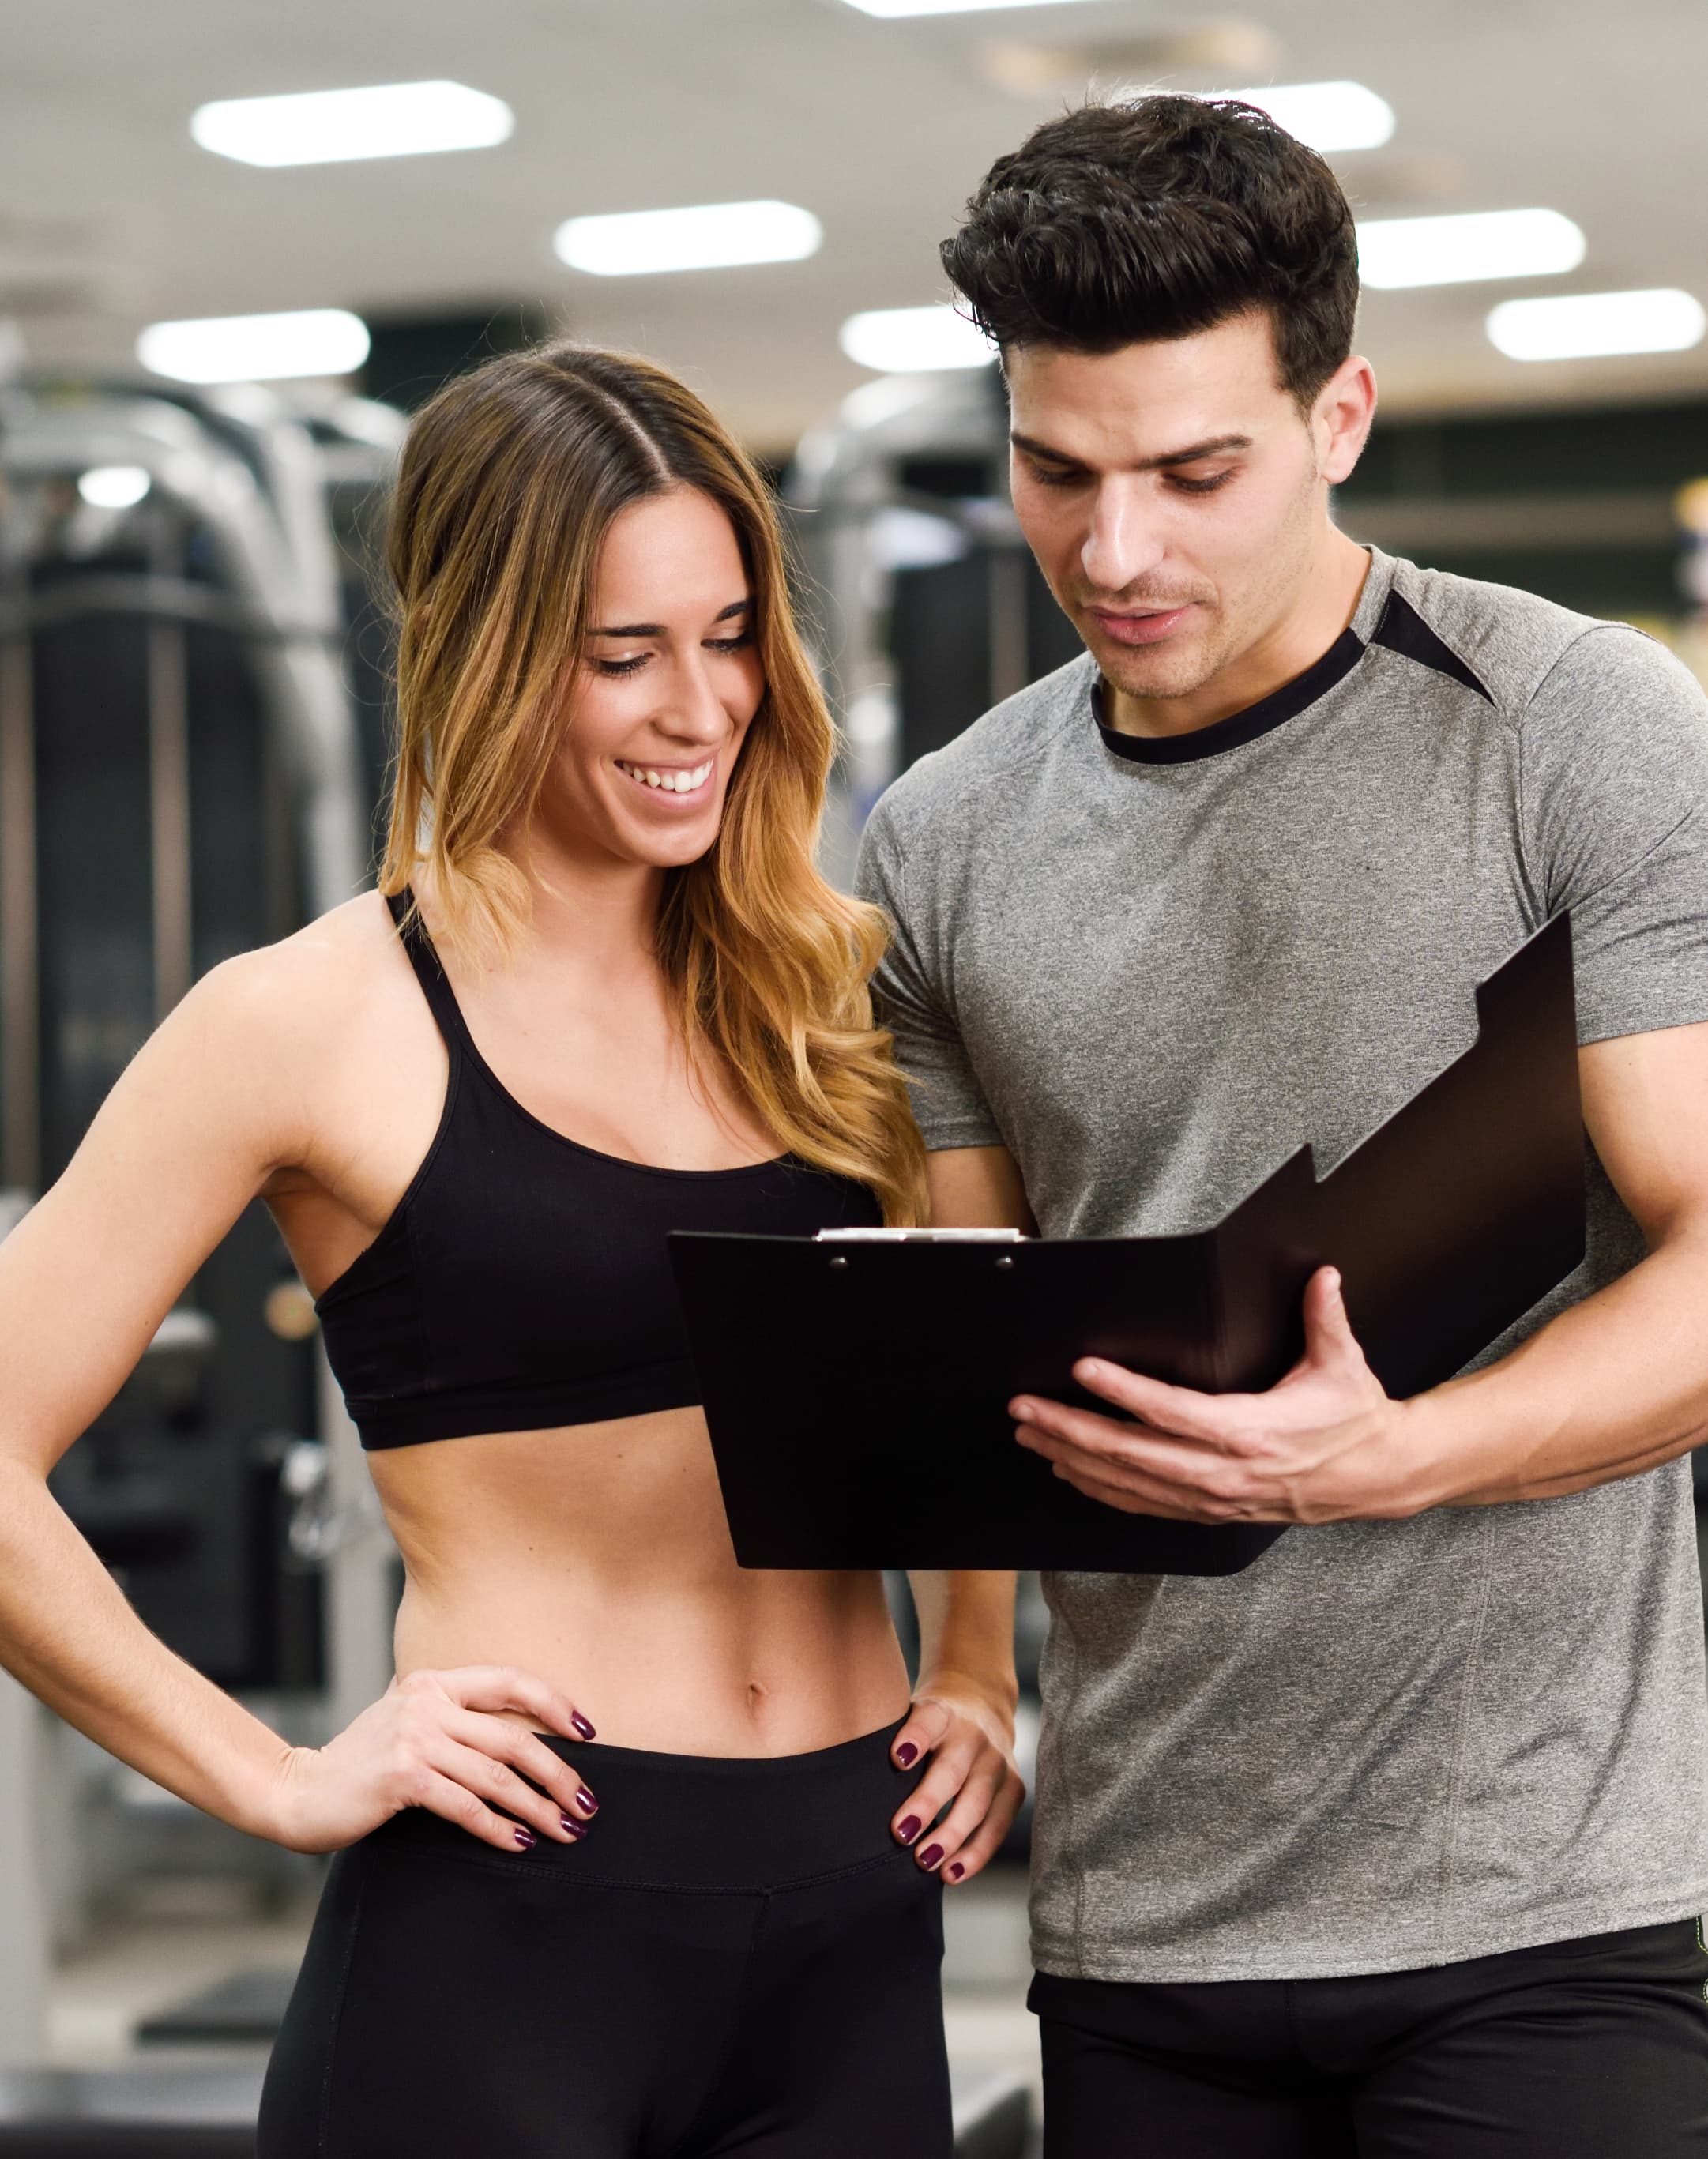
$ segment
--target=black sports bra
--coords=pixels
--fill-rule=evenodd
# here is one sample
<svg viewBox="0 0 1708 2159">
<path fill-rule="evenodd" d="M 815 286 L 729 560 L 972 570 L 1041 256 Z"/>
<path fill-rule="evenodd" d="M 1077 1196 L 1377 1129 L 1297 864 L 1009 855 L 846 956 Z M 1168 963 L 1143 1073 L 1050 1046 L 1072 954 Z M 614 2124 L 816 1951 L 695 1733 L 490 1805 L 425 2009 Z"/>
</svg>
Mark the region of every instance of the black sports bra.
<svg viewBox="0 0 1708 2159">
<path fill-rule="evenodd" d="M 789 1157 L 726 1171 L 681 1171 L 639 1164 L 583 1147 L 531 1116 L 499 1084 L 474 1044 L 433 947 L 405 893 L 388 902 L 422 988 L 448 1048 L 449 1076 L 438 1130 L 414 1178 L 378 1236 L 316 1302 L 327 1353 L 365 1447 L 378 1449 L 480 1433 L 562 1426 L 696 1404 L 700 1398 L 666 1253 L 665 1234 L 677 1229 L 809 1236 L 822 1228 L 877 1224 L 881 1209 L 866 1186 L 820 1172 Z"/>
</svg>

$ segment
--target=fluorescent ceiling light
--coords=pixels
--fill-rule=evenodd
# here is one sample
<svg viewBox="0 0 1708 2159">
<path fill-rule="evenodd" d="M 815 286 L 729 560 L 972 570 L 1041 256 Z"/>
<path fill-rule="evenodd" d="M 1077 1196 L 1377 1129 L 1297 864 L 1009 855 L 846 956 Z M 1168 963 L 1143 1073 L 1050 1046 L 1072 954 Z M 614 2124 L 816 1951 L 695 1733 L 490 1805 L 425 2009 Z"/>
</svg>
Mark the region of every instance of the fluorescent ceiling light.
<svg viewBox="0 0 1708 2159">
<path fill-rule="evenodd" d="M 1268 114 L 1278 126 L 1319 153 L 1333 153 L 1378 148 L 1388 142 L 1395 130 L 1395 115 L 1385 100 L 1362 84 L 1347 80 L 1209 92 L 1204 96 L 1240 100 Z"/>
<path fill-rule="evenodd" d="M 1359 223 L 1357 230 L 1361 282 L 1375 289 L 1397 289 L 1491 279 L 1562 273 L 1579 266 L 1586 251 L 1585 235 L 1573 221 L 1551 209 L 1527 210 L 1374 220 Z"/>
<path fill-rule="evenodd" d="M 138 359 L 152 371 L 173 379 L 199 384 L 346 375 L 360 366 L 370 348 L 368 329 L 358 317 L 342 309 L 323 309 L 156 324 L 141 333 L 137 347 Z"/>
<path fill-rule="evenodd" d="M 91 469 L 80 476 L 77 490 L 82 500 L 93 507 L 109 510 L 122 510 L 134 505 L 145 497 L 150 488 L 150 475 L 144 468 L 137 466 L 111 466 Z"/>
<path fill-rule="evenodd" d="M 838 335 L 842 353 L 860 365 L 885 374 L 976 367 L 987 363 L 995 357 L 994 348 L 978 329 L 950 305 L 939 305 L 862 312 L 846 319 Z"/>
<path fill-rule="evenodd" d="M 204 148 L 256 166 L 274 167 L 402 156 L 489 147 L 505 141 L 514 130 L 514 115 L 504 101 L 454 81 L 430 81 L 219 101 L 200 106 L 190 118 L 191 136 Z"/>
<path fill-rule="evenodd" d="M 614 277 L 803 259 L 816 252 L 822 241 L 822 227 L 812 213 L 788 203 L 769 199 L 573 218 L 559 226 L 554 239 L 555 251 L 567 266 L 594 275 Z"/>
<path fill-rule="evenodd" d="M 848 0 L 848 4 L 872 16 L 890 18 L 945 13 L 971 12 L 1012 7 L 1064 4 L 1064 0 Z"/>
<path fill-rule="evenodd" d="M 1530 361 L 1690 349 L 1701 341 L 1708 325 L 1708 316 L 1693 295 L 1674 287 L 1509 301 L 1494 308 L 1487 319 L 1488 334 L 1498 350 L 1512 359 Z"/>
</svg>

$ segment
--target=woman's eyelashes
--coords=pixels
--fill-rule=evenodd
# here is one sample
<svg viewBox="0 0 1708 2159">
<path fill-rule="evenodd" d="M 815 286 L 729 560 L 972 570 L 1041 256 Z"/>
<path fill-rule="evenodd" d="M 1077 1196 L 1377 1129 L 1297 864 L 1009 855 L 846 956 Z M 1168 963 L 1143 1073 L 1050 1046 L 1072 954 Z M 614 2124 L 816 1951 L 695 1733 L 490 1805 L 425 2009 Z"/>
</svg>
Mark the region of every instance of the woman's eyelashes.
<svg viewBox="0 0 1708 2159">
<path fill-rule="evenodd" d="M 593 655 L 593 664 L 596 671 L 607 677 L 619 677 L 634 675 L 657 655 L 650 651 L 615 659 Z M 750 647 L 755 640 L 750 628 L 732 636 L 702 640 L 705 649 L 726 655 L 732 655 Z"/>
</svg>

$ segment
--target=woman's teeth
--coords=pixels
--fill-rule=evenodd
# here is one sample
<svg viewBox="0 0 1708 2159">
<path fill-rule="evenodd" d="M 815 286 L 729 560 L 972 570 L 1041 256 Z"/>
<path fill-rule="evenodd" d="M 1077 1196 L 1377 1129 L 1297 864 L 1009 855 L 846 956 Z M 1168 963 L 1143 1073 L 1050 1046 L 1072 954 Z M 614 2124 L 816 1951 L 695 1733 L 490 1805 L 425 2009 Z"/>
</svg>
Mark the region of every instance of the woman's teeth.
<svg viewBox="0 0 1708 2159">
<path fill-rule="evenodd" d="M 617 759 L 620 769 L 632 778 L 650 787 L 665 791 L 686 794 L 693 791 L 704 784 L 712 772 L 715 759 L 691 770 L 660 771 Z"/>
</svg>

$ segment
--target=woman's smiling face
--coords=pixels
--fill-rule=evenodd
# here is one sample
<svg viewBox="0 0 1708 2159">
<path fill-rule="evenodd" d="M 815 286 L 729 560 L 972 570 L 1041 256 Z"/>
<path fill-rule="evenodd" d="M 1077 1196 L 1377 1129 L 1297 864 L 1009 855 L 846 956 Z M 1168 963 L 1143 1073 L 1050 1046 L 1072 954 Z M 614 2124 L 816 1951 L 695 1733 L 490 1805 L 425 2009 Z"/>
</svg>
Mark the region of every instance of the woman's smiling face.
<svg viewBox="0 0 1708 2159">
<path fill-rule="evenodd" d="M 592 850 L 623 861 L 666 868 L 698 860 L 714 844 L 734 763 L 764 694 L 749 575 L 736 533 L 725 511 L 703 493 L 681 486 L 632 505 L 613 520 L 598 560 L 587 634 L 538 814 L 556 839 L 578 852 Z"/>
</svg>

